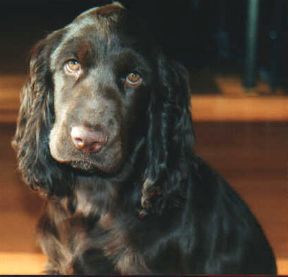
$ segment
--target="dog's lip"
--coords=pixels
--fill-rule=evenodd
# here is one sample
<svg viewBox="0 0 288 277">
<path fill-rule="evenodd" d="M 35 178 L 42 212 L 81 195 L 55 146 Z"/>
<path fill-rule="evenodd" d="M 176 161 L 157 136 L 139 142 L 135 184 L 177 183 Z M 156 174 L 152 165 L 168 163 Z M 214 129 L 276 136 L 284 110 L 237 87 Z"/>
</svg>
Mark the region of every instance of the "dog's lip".
<svg viewBox="0 0 288 277">
<path fill-rule="evenodd" d="M 54 160 L 62 164 L 67 164 L 70 162 L 64 159 L 60 159 L 59 157 L 55 157 L 51 155 Z"/>
<path fill-rule="evenodd" d="M 96 173 L 101 175 L 105 175 L 108 174 L 107 176 L 114 173 L 118 171 L 119 166 L 115 167 L 102 167 L 100 162 L 99 164 L 92 162 L 80 160 L 74 160 L 68 163 L 68 165 L 72 167 L 74 169 L 78 171 L 90 174 L 94 174 Z"/>
<path fill-rule="evenodd" d="M 80 158 L 73 158 L 73 157 L 69 159 L 62 159 L 57 157 L 57 158 L 52 157 L 57 161 L 57 162 L 65 164 L 78 163 L 88 163 L 95 166 L 97 165 L 97 162 L 94 162 L 92 159 L 88 158 L 89 159 L 85 158 L 83 160 L 80 156 Z M 90 156 L 88 152 L 87 155 L 84 156 Z M 85 153 L 81 152 L 82 155 L 85 155 L 83 154 Z"/>
<path fill-rule="evenodd" d="M 53 159 L 59 163 L 69 165 L 73 163 L 88 163 L 94 166 L 95 167 L 97 166 L 95 162 L 89 158 L 89 160 L 87 160 L 87 158 L 89 155 L 89 153 L 86 154 L 88 155 L 86 155 L 82 152 L 81 151 L 81 155 L 84 155 L 87 157 L 83 159 L 81 158 L 68 158 L 64 159 L 66 158 L 61 158 L 58 156 L 56 157 L 52 156 Z"/>
<path fill-rule="evenodd" d="M 94 164 L 94 163 L 82 160 L 72 160 L 74 161 L 70 161 L 69 163 L 73 168 L 78 169 L 85 171 L 89 171 L 89 172 L 99 168 Z M 85 165 L 86 166 L 81 166 L 81 165 Z"/>
</svg>

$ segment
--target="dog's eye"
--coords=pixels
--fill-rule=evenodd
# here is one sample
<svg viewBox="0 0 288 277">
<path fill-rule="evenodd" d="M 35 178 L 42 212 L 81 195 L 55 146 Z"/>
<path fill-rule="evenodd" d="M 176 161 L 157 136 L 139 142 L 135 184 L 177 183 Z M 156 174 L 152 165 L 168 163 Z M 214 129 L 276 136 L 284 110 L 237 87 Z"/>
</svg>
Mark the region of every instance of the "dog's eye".
<svg viewBox="0 0 288 277">
<path fill-rule="evenodd" d="M 64 66 L 64 69 L 67 74 L 72 75 L 76 75 L 78 77 L 80 74 L 82 69 L 81 68 L 81 64 L 76 59 L 72 59 L 68 61 L 67 61 Z"/>
<path fill-rule="evenodd" d="M 129 73 L 126 77 L 126 81 L 125 79 L 126 86 L 127 85 L 134 88 L 140 86 L 142 84 L 143 80 L 141 76 L 140 75 L 140 74 L 133 72 Z"/>
</svg>

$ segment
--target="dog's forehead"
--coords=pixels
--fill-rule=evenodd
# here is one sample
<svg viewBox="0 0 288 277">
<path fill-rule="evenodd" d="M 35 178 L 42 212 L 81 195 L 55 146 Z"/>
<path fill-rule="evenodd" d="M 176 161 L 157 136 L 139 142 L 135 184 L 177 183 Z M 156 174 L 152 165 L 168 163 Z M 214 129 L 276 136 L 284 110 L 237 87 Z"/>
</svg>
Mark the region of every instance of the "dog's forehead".
<svg viewBox="0 0 288 277">
<path fill-rule="evenodd" d="M 56 63 L 57 60 L 61 53 L 65 49 L 70 48 L 70 50 L 82 48 L 83 43 L 86 49 L 88 44 L 92 48 L 97 46 L 99 51 L 99 46 L 104 45 L 115 44 L 119 43 L 119 35 L 121 27 L 119 26 L 125 27 L 120 22 L 125 15 L 121 13 L 126 9 L 119 3 L 114 3 L 109 5 L 94 8 L 84 12 L 77 17 L 70 24 L 63 28 L 63 36 L 60 43 L 54 51 L 51 57 L 52 65 Z M 125 32 L 125 28 L 123 28 L 122 33 Z M 98 45 L 94 42 L 98 41 Z"/>
<path fill-rule="evenodd" d="M 118 2 L 114 2 L 113 4 L 105 5 L 106 6 L 97 7 L 90 9 L 82 13 L 73 20 L 67 27 L 68 31 L 66 35 L 67 37 L 71 36 L 76 35 L 84 31 L 88 31 L 87 29 L 96 31 L 100 35 L 107 36 L 108 33 L 111 33 L 112 29 L 119 28 L 120 22 L 124 18 L 126 13 L 126 9 Z"/>
<path fill-rule="evenodd" d="M 63 28 L 64 33 L 60 42 L 51 55 L 51 67 L 54 68 L 62 54 L 66 52 L 75 53 L 89 51 L 100 53 L 110 53 L 120 52 L 124 49 L 128 48 L 137 49 L 145 49 L 144 45 L 150 45 L 148 41 L 143 38 L 143 32 L 141 26 L 137 20 L 133 23 L 135 18 L 128 15 L 127 11 L 121 6 L 113 4 L 99 8 L 95 8 L 87 11 L 81 14 L 70 24 Z M 122 11 L 126 11 L 123 14 Z"/>
</svg>

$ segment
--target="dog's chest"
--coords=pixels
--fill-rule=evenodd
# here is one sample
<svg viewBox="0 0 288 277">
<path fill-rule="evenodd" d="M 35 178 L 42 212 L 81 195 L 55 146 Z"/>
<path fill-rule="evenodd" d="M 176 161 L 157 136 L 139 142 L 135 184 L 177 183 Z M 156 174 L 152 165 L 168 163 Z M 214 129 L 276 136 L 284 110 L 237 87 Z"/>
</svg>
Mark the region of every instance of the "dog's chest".
<svg viewBox="0 0 288 277">
<path fill-rule="evenodd" d="M 102 211 L 97 202 L 89 193 L 83 193 L 83 191 L 78 191 L 75 195 L 74 199 L 63 199 L 57 205 L 50 209 L 49 215 L 53 217 L 57 229 L 58 239 L 55 238 L 54 248 L 59 248 L 50 252 L 44 250 L 49 257 L 55 253 L 61 253 L 62 257 L 57 259 L 61 262 L 59 272 L 68 274 L 78 273 L 74 265 L 75 261 L 81 260 L 85 268 L 85 258 L 87 253 L 92 253 L 97 250 L 97 255 L 100 253 L 103 257 L 112 262 L 113 271 L 123 273 L 148 273 L 149 271 L 145 263 L 144 259 L 129 242 L 129 231 L 127 227 L 130 224 L 125 224 L 114 215 L 113 212 L 108 211 L 100 213 L 97 212 Z M 93 268 L 94 264 L 97 265 L 97 256 L 87 259 L 88 267 Z M 96 266 L 93 274 L 98 272 Z"/>
<path fill-rule="evenodd" d="M 115 270 L 123 274 L 134 273 L 148 273 L 149 271 L 142 256 L 131 245 L 129 241 L 129 231 L 130 222 L 125 220 L 125 215 L 120 213 L 116 215 L 113 211 L 101 212 L 101 207 L 97 206 L 100 203 L 90 203 L 87 206 L 87 201 L 90 195 L 84 194 L 80 191 L 77 195 L 77 203 L 76 214 L 81 214 L 87 217 L 94 215 L 95 211 L 100 211 L 100 215 L 92 229 L 85 234 L 88 247 L 98 247 L 103 250 L 103 255 L 113 261 Z M 97 238 L 93 237 L 96 232 Z M 114 194 L 112 198 L 117 198 Z M 91 240 L 91 232 L 93 238 Z M 107 204 L 109 206 L 113 206 L 108 204 Z"/>
</svg>

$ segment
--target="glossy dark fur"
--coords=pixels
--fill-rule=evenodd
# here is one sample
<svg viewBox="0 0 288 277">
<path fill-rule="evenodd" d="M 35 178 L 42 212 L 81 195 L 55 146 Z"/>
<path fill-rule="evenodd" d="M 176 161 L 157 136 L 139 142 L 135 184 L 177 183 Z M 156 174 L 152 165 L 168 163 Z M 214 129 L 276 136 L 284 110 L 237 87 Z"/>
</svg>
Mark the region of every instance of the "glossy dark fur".
<svg viewBox="0 0 288 277">
<path fill-rule="evenodd" d="M 205 164 L 193 151 L 194 138 L 189 108 L 189 94 L 186 73 L 183 68 L 165 57 L 149 36 L 149 32 L 119 4 L 113 4 L 83 13 L 66 27 L 54 32 L 38 43 L 33 50 L 30 68 L 30 78 L 22 92 L 22 101 L 14 144 L 18 154 L 19 167 L 27 184 L 38 190 L 48 198 L 46 210 L 39 224 L 39 231 L 41 247 L 49 260 L 46 270 L 49 274 L 146 273 L 208 273 L 212 274 L 253 273 L 275 273 L 275 263 L 272 251 L 260 227 L 249 210 L 225 181 Z M 73 147 L 70 136 L 71 125 L 85 124 L 91 128 L 100 125 L 107 129 L 109 136 L 108 144 L 98 153 L 83 153 Z M 77 80 L 63 74 L 63 64 L 70 58 L 78 58 L 83 69 L 82 75 Z M 126 75 L 136 70 L 143 78 L 143 84 L 135 89 L 122 85 Z"/>
</svg>

